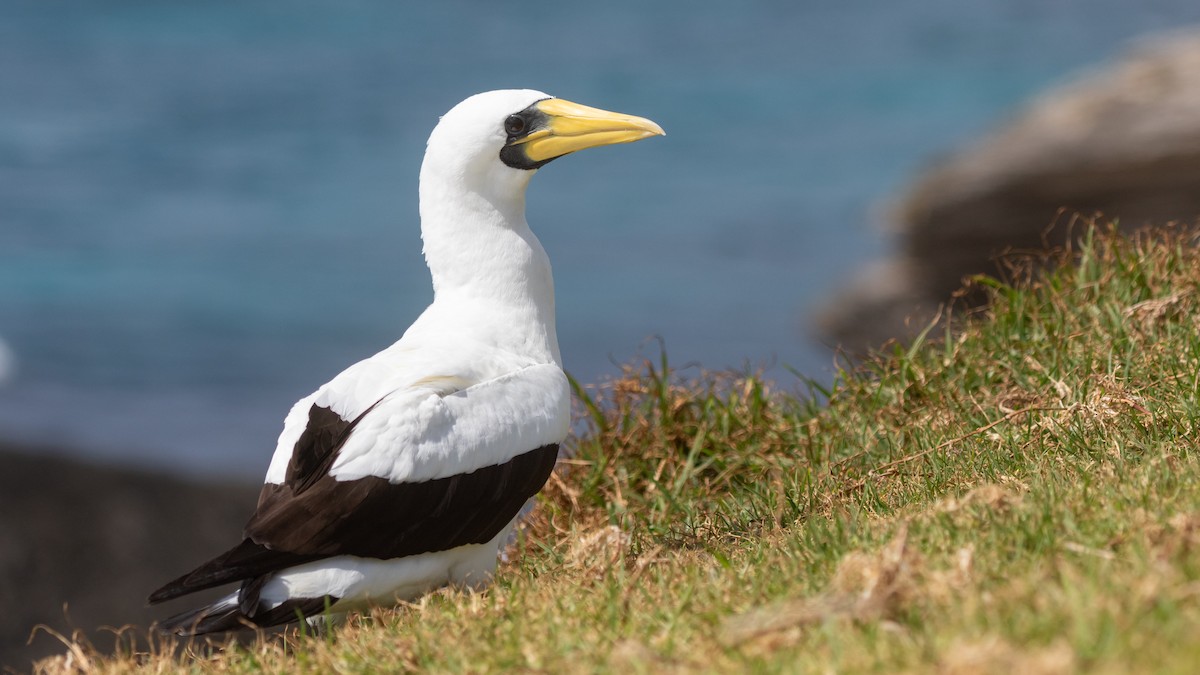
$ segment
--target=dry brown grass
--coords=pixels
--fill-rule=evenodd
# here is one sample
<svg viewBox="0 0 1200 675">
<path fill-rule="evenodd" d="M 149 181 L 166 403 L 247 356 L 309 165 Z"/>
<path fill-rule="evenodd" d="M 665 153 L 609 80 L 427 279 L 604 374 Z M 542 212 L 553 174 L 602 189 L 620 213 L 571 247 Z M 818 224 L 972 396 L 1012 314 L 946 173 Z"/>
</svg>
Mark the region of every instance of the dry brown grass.
<svg viewBox="0 0 1200 675">
<path fill-rule="evenodd" d="M 1013 283 L 976 279 L 992 300 L 986 312 L 954 320 L 957 332 L 897 348 L 826 385 L 802 382 L 800 392 L 779 392 L 755 373 L 674 373 L 665 361 L 641 363 L 610 383 L 579 389 L 586 430 L 543 494 L 515 553 L 491 591 L 474 595 L 445 590 L 408 607 L 355 618 L 326 636 L 284 635 L 234 648 L 102 657 L 80 645 L 42 666 L 44 672 L 382 672 L 415 671 L 488 672 L 1130 672 L 1181 671 L 1200 660 L 1200 260 L 1195 232 L 1180 228 L 1123 238 L 1103 231 L 1087 231 L 1079 248 L 1061 254 L 1057 273 L 1037 259 L 1015 267 Z"/>
</svg>

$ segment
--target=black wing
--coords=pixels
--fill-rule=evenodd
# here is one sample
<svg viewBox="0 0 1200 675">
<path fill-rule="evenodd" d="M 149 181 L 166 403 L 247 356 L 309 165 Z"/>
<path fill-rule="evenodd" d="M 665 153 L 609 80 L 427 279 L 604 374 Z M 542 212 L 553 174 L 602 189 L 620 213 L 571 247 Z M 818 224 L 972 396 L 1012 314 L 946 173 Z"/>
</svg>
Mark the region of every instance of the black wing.
<svg viewBox="0 0 1200 675">
<path fill-rule="evenodd" d="M 245 528 L 245 540 L 233 549 L 155 591 L 149 599 L 153 603 L 238 580 L 250 579 L 316 559 L 342 555 L 388 559 L 489 542 L 517 515 L 525 502 L 539 491 L 549 477 L 557 457 L 557 444 L 546 445 L 516 456 L 506 462 L 462 474 L 420 482 L 394 484 L 376 476 L 340 482 L 327 475 L 333 459 L 363 415 L 347 422 L 328 409 L 312 406 L 308 425 L 296 444 L 283 485 L 265 484 L 256 511 Z"/>
</svg>

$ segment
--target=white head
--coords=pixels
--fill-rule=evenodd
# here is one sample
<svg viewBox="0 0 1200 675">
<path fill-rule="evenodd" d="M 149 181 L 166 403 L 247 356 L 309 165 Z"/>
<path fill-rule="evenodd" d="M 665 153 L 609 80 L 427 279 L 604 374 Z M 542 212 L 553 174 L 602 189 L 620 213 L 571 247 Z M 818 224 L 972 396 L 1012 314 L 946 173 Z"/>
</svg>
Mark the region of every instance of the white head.
<svg viewBox="0 0 1200 675">
<path fill-rule="evenodd" d="M 471 323 L 460 327 L 463 334 L 489 323 L 484 319 L 488 312 L 500 312 L 497 322 L 512 326 L 521 312 L 533 312 L 526 325 L 535 327 L 517 336 L 523 345 L 544 342 L 546 351 L 557 363 L 558 351 L 554 330 L 553 285 L 549 259 L 525 221 L 525 190 L 535 170 L 562 155 L 594 146 L 634 141 L 663 133 L 659 126 L 648 120 L 581 106 L 534 90 L 503 90 L 477 94 L 460 103 L 443 116 L 429 138 L 420 180 L 421 225 L 425 256 L 433 278 L 435 299 L 453 298 L 455 316 L 469 317 Z M 468 312 L 463 312 L 461 302 L 479 302 Z"/>
<path fill-rule="evenodd" d="M 454 190 L 474 193 L 503 210 L 515 201 L 523 207 L 524 191 L 531 176 L 537 169 L 556 158 L 575 151 L 595 146 L 630 142 L 665 133 L 658 125 L 646 119 L 591 108 L 553 97 L 536 90 L 497 90 L 474 95 L 461 102 L 444 115 L 429 137 L 421 175 L 423 192 L 428 182 L 454 184 Z"/>
</svg>

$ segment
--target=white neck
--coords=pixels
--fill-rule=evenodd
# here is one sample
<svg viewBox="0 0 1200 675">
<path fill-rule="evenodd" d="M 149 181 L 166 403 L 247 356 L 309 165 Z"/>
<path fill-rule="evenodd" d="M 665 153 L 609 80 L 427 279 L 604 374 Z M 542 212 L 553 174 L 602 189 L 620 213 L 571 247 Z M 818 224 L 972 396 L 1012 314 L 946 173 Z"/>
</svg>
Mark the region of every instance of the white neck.
<svg viewBox="0 0 1200 675">
<path fill-rule="evenodd" d="M 518 171 L 504 167 L 488 172 L 452 171 L 427 157 L 422 167 L 420 185 L 420 215 L 425 258 L 433 279 L 434 307 L 448 305 L 465 320 L 459 328 L 469 333 L 477 329 L 490 340 L 503 341 L 493 346 L 561 364 L 555 328 L 553 280 L 549 260 L 543 248 L 530 229 L 525 218 L 525 188 L 533 171 Z"/>
</svg>

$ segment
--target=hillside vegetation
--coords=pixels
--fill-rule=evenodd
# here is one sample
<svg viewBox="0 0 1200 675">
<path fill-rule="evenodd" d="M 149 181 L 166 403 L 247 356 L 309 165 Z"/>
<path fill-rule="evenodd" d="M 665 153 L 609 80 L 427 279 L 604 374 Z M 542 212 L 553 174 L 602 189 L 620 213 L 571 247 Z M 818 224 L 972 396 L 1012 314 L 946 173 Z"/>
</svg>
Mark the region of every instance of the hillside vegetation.
<svg viewBox="0 0 1200 675">
<path fill-rule="evenodd" d="M 650 672 L 1186 672 L 1200 662 L 1200 462 L 1197 457 L 1200 372 L 1200 238 L 1190 230 L 1168 229 L 1126 237 L 1094 229 L 1048 273 L 1045 259 L 1026 259 L 1007 281 L 974 279 L 991 297 L 988 308 L 928 331 L 916 344 L 892 348 L 865 365 L 840 373 L 828 387 L 801 381 L 797 391 L 777 391 L 758 375 L 672 371 L 665 356 L 598 387 L 580 387 L 583 432 L 545 492 L 495 585 L 483 594 L 441 591 L 412 606 L 355 618 L 327 634 L 274 636 L 219 650 L 195 644 L 181 654 L 164 644 L 148 653 L 99 656 L 80 643 L 39 666 L 46 672 L 333 672 L 455 671 Z"/>
</svg>

